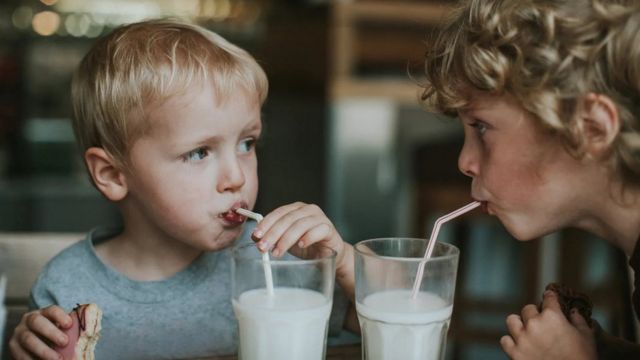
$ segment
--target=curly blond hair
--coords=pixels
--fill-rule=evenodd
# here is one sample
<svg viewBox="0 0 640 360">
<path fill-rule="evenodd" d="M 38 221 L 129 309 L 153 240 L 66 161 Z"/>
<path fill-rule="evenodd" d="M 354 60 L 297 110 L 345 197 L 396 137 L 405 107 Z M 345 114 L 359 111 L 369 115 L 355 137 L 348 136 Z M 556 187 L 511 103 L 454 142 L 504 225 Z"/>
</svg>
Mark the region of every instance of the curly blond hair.
<svg viewBox="0 0 640 360">
<path fill-rule="evenodd" d="M 225 101 L 232 91 L 238 89 L 246 91 L 247 96 L 255 96 L 261 105 L 267 96 L 268 82 L 265 72 L 250 54 L 216 34 L 199 26 L 174 19 L 158 19 L 131 24 L 118 28 L 95 44 L 83 59 L 74 74 L 72 81 L 73 126 L 76 137 L 82 152 L 91 147 L 102 147 L 122 166 L 127 167 L 129 150 L 133 143 L 146 132 L 150 125 L 147 117 L 149 107 L 176 95 L 182 94 L 194 85 L 201 85 L 205 82 L 212 84 L 217 102 Z"/>
<path fill-rule="evenodd" d="M 582 129 L 574 123 L 574 116 L 582 98 L 590 92 L 605 94 L 616 103 L 621 119 L 621 130 L 613 145 L 616 156 L 616 166 L 626 181 L 640 184 L 640 136 L 636 131 L 640 125 L 640 0 L 469 0 L 463 2 L 427 51 L 425 63 L 426 79 L 421 99 L 432 110 L 452 115 L 468 106 L 473 92 L 478 91 L 494 94 L 508 94 L 514 97 L 522 107 L 540 121 L 544 129 L 561 136 L 572 153 L 576 156 L 582 155 Z"/>
</svg>

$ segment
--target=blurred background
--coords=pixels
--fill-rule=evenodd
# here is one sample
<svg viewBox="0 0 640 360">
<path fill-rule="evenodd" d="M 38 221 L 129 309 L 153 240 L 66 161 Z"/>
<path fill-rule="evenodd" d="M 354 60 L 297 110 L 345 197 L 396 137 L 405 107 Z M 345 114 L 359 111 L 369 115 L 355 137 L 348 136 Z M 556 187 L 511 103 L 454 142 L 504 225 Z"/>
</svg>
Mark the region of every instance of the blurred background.
<svg viewBox="0 0 640 360">
<path fill-rule="evenodd" d="M 459 122 L 427 113 L 419 104 L 422 55 L 429 45 L 429 37 L 451 10 L 454 1 L 404 0 L 348 1 L 300 0 L 3 0 L 0 4 L 0 233 L 46 232 L 85 233 L 94 226 L 120 222 L 117 211 L 90 185 L 73 139 L 69 93 L 71 73 L 94 40 L 119 25 L 143 19 L 168 16 L 187 18 L 216 32 L 251 52 L 265 69 L 270 80 L 270 94 L 264 108 L 265 133 L 259 148 L 260 193 L 256 210 L 265 213 L 285 203 L 300 201 L 320 204 L 349 243 L 372 237 L 397 236 L 428 237 L 435 218 L 469 202 L 469 181 L 457 172 L 457 155 L 463 139 Z M 448 359 L 505 359 L 497 341 L 506 331 L 503 320 L 525 304 L 539 302 L 546 283 L 558 281 L 589 294 L 595 304 L 595 318 L 611 332 L 634 340 L 636 331 L 629 303 L 629 283 L 625 256 L 602 241 L 572 230 L 522 244 L 510 237 L 495 220 L 475 212 L 444 226 L 440 240 L 456 244 L 462 251 L 448 353 Z"/>
</svg>

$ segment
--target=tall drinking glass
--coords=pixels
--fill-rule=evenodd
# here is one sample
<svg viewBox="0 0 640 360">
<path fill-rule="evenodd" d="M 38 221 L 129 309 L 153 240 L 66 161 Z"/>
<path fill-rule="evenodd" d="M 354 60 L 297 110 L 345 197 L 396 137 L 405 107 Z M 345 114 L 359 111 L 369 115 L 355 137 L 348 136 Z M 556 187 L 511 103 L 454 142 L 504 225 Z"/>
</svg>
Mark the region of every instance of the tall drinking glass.
<svg viewBox="0 0 640 360">
<path fill-rule="evenodd" d="M 270 265 L 273 282 L 273 294 L 269 294 L 265 274 L 265 263 L 255 244 L 249 244 L 235 248 L 232 252 L 232 299 L 235 315 L 239 323 L 239 358 L 243 360 L 302 359 L 320 360 L 325 358 L 326 343 L 329 320 L 332 304 L 335 274 L 335 251 L 328 248 L 318 247 L 310 248 L 299 258 L 289 254 L 282 258 L 271 260 L 266 264 Z"/>
<path fill-rule="evenodd" d="M 417 273 L 428 243 L 427 239 L 399 238 L 382 238 L 361 241 L 355 245 L 356 296 L 356 308 L 362 332 L 362 345 L 363 359 L 371 360 L 412 359 L 428 360 L 444 358 L 447 334 L 453 306 L 459 251 L 455 246 L 443 243 L 436 244 L 431 258 L 426 264 L 418 293 L 413 297 L 412 290 Z"/>
</svg>

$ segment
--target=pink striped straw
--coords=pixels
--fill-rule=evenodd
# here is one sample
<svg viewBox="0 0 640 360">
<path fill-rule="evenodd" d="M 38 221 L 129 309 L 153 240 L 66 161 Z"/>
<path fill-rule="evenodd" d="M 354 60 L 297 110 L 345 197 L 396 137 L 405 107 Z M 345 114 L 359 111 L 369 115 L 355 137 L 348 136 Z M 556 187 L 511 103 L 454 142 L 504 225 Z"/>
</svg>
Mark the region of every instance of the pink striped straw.
<svg viewBox="0 0 640 360">
<path fill-rule="evenodd" d="M 265 275 L 265 279 L 267 292 L 269 296 L 274 296 L 274 291 L 273 278 L 269 253 L 266 251 L 262 253 L 263 268 Z M 259 223 L 263 220 L 263 216 L 261 214 L 253 212 L 243 208 L 239 208 L 234 211 L 239 214 L 252 219 Z"/>
<path fill-rule="evenodd" d="M 430 236 L 423 260 L 420 262 L 417 274 L 414 283 L 412 293 L 412 299 L 415 299 L 419 290 L 426 263 L 431 257 L 441 225 L 446 222 L 476 208 L 482 204 L 478 201 L 475 201 L 437 219 Z"/>
</svg>

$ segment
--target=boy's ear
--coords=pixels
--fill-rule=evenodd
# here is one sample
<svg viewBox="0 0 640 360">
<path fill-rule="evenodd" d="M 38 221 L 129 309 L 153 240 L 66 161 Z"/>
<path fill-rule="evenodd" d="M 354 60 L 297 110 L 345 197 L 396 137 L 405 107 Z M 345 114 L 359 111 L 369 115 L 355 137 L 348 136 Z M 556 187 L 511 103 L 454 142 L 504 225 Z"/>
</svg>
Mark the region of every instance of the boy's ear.
<svg viewBox="0 0 640 360">
<path fill-rule="evenodd" d="M 608 155 L 611 149 L 611 145 L 619 133 L 621 124 L 617 108 L 614 102 L 608 96 L 594 93 L 589 93 L 583 100 L 582 108 L 580 111 L 578 121 L 582 122 L 581 126 L 583 131 L 585 151 L 594 158 L 600 158 Z"/>
<path fill-rule="evenodd" d="M 115 201 L 120 201 L 125 197 L 128 191 L 125 175 L 118 164 L 111 155 L 107 153 L 104 149 L 97 147 L 91 147 L 85 151 L 84 157 L 87 167 L 96 187 L 108 200 Z"/>
</svg>

